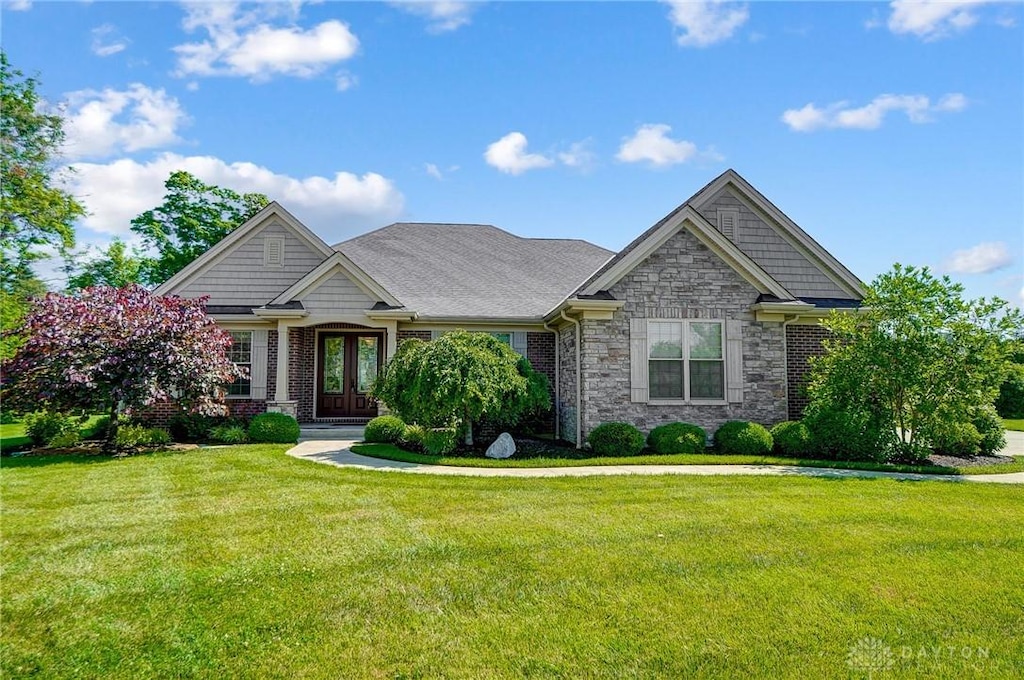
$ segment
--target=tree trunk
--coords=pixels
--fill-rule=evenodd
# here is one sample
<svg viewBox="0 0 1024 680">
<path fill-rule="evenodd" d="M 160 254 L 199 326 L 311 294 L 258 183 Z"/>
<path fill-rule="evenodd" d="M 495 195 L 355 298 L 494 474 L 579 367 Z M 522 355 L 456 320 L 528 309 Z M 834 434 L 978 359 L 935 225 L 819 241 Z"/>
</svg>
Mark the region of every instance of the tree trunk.
<svg viewBox="0 0 1024 680">
<path fill-rule="evenodd" d="M 472 447 L 474 443 L 473 441 L 472 422 L 467 413 L 466 418 L 465 416 L 466 428 L 465 443 L 467 447 Z"/>
<path fill-rule="evenodd" d="M 111 406 L 109 415 L 110 421 L 107 428 L 106 437 L 103 446 L 104 453 L 115 453 L 115 443 L 118 427 L 118 418 L 119 414 L 118 403 L 115 401 Z"/>
</svg>

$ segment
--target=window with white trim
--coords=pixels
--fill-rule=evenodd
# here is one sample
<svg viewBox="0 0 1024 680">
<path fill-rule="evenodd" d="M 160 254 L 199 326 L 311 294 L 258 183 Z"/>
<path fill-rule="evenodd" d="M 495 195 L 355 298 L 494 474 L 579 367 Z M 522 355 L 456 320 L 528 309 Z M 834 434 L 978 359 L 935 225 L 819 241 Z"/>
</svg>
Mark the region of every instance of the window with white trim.
<svg viewBox="0 0 1024 680">
<path fill-rule="evenodd" d="M 722 321 L 690 320 L 648 321 L 648 334 L 647 339 L 648 357 L 649 398 L 653 400 L 720 401 L 726 398 L 724 325 Z"/>
<path fill-rule="evenodd" d="M 252 331 L 229 331 L 233 342 L 227 353 L 229 359 L 237 366 L 246 369 L 246 377 L 237 378 L 234 382 L 227 384 L 226 388 L 228 396 L 242 396 L 247 397 L 251 395 L 252 360 Z"/>
</svg>

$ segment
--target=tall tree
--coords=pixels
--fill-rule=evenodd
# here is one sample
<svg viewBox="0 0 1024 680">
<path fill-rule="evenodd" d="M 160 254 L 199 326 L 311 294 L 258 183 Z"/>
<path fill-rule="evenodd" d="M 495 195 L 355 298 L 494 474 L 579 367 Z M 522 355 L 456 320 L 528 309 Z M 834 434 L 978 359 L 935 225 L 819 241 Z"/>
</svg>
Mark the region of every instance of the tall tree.
<svg viewBox="0 0 1024 680">
<path fill-rule="evenodd" d="M 35 301 L 27 317 L 28 339 L 8 366 L 4 398 L 5 406 L 15 411 L 88 409 L 109 412 L 111 419 L 107 443 L 114 442 L 119 415 L 126 409 L 139 409 L 173 396 L 182 407 L 213 413 L 223 405 L 224 385 L 243 374 L 225 355 L 233 340 L 204 311 L 205 300 L 154 296 L 140 286 L 117 288 L 97 286 L 73 296 L 51 293 Z"/>
<path fill-rule="evenodd" d="M 34 78 L 25 78 L 21 71 L 11 67 L 5 53 L 0 52 L 0 194 L 0 250 L 2 254 L 2 284 L 7 292 L 13 291 L 16 282 L 31 275 L 30 262 L 46 256 L 44 249 L 64 250 L 74 246 L 74 221 L 85 214 L 84 208 L 67 192 L 54 184 L 60 170 L 57 158 L 64 139 L 63 122 L 61 116 L 43 111 L 37 89 L 39 82 Z"/>
<path fill-rule="evenodd" d="M 80 264 L 72 263 L 77 272 L 69 276 L 67 287 L 68 291 L 75 291 L 90 287 L 101 285 L 120 288 L 131 284 L 141 283 L 141 274 L 142 260 L 136 253 L 128 251 L 124 242 L 116 238 L 99 257 Z"/>
<path fill-rule="evenodd" d="M 869 288 L 860 314 L 834 314 L 822 323 L 833 335 L 825 344 L 826 354 L 814 361 L 809 391 L 812 401 L 810 411 L 840 413 L 844 422 L 873 422 L 895 444 L 897 457 L 917 458 L 951 431 L 978 419 L 983 409 L 991 407 L 1007 370 L 1015 344 L 1008 341 L 1024 322 L 1020 312 L 998 299 L 965 300 L 963 286 L 945 277 L 937 278 L 926 268 L 896 266 L 878 277 Z"/>
<path fill-rule="evenodd" d="M 142 236 L 144 243 L 157 254 L 143 261 L 142 278 L 145 283 L 158 286 L 182 269 L 267 205 L 270 201 L 265 195 L 257 193 L 240 194 L 230 189 L 204 183 L 187 171 L 174 171 L 165 183 L 166 192 L 162 205 L 145 212 L 132 220 L 132 231 Z"/>
<path fill-rule="evenodd" d="M 3 299 L 2 330 L 5 334 L 3 345 L 4 359 L 9 348 L 17 340 L 11 333 L 19 327 L 29 296 L 41 292 L 45 287 L 32 271 L 32 262 L 49 256 L 52 251 L 63 252 L 74 246 L 74 221 L 85 214 L 83 206 L 69 193 L 60 188 L 57 181 L 62 170 L 59 160 L 60 147 L 64 139 L 62 116 L 44 111 L 37 90 L 39 83 L 35 78 L 25 78 L 22 72 L 11 66 L 4 51 L 0 51 L 0 293 Z"/>
</svg>

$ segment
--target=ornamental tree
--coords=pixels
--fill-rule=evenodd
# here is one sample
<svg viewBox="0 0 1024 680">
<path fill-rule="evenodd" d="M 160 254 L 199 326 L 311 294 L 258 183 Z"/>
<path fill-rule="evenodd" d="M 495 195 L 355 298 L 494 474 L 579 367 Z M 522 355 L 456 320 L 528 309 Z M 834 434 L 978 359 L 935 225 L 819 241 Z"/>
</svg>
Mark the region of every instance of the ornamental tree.
<svg viewBox="0 0 1024 680">
<path fill-rule="evenodd" d="M 502 342 L 488 334 L 453 331 L 430 342 L 414 339 L 405 340 L 387 364 L 373 387 L 372 393 L 406 421 L 431 428 L 454 427 L 465 433 L 467 445 L 473 445 L 472 425 L 484 419 L 499 425 L 512 426 L 524 416 L 550 407 L 546 378 L 532 369 L 528 361 Z"/>
<path fill-rule="evenodd" d="M 1016 343 L 1012 339 L 1022 324 L 1021 313 L 1000 299 L 964 300 L 962 286 L 947 277 L 937 278 L 926 268 L 905 267 L 898 264 L 889 272 L 881 275 L 870 285 L 859 313 L 835 313 L 822 323 L 832 334 L 825 342 L 826 353 L 812 362 L 812 376 L 809 388 L 812 412 L 827 411 L 848 416 L 845 421 L 860 420 L 871 423 L 895 449 L 897 457 L 919 457 L 939 434 L 961 424 L 971 425 L 996 398 Z"/>
<path fill-rule="evenodd" d="M 127 409 L 143 408 L 173 396 L 182 407 L 206 413 L 223 412 L 224 385 L 243 374 L 226 356 L 231 336 L 217 327 L 204 310 L 205 300 L 155 296 L 138 285 L 123 288 L 101 287 L 86 288 L 74 296 L 50 293 L 34 302 L 26 318 L 28 339 L 6 368 L 5 405 L 16 411 L 84 409 L 109 413 L 111 422 L 107 435 L 107 447 L 114 443 L 119 415 Z"/>
</svg>

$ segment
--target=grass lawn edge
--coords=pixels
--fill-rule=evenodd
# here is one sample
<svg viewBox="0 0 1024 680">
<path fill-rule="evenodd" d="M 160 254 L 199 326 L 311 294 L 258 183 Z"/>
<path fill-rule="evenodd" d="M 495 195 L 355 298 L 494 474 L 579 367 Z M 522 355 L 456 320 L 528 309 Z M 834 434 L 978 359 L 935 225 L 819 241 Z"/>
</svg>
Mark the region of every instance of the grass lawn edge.
<svg viewBox="0 0 1024 680">
<path fill-rule="evenodd" d="M 524 468 L 645 465 L 773 465 L 940 475 L 998 474 L 1024 471 L 1024 457 L 1016 456 L 1013 463 L 972 467 L 951 467 L 886 464 L 858 461 L 836 461 L 765 456 L 751 456 L 704 454 L 646 455 L 623 457 L 551 458 L 497 459 L 449 456 L 434 456 L 406 451 L 393 445 L 361 442 L 350 447 L 353 453 L 370 457 L 418 464 L 451 467 L 496 468 Z"/>
</svg>

